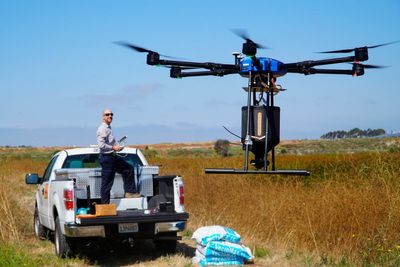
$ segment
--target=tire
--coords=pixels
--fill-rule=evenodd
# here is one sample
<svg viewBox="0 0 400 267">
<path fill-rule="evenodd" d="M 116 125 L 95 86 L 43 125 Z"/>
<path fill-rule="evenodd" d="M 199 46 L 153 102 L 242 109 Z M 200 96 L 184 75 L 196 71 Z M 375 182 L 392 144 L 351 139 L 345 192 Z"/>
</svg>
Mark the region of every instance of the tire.
<svg viewBox="0 0 400 267">
<path fill-rule="evenodd" d="M 54 238 L 55 248 L 55 252 L 58 257 L 64 258 L 73 256 L 73 244 L 71 240 L 67 240 L 69 239 L 62 233 L 61 228 L 59 217 L 57 217 L 55 221 L 55 231 Z"/>
<path fill-rule="evenodd" d="M 157 237 L 163 238 L 172 238 L 170 239 L 154 239 L 154 243 L 157 249 L 163 253 L 165 253 L 172 254 L 176 252 L 178 240 L 177 242 L 177 233 L 165 233 L 163 234 L 158 234 Z"/>
<path fill-rule="evenodd" d="M 34 232 L 36 237 L 42 240 L 46 239 L 47 233 L 46 229 L 40 222 L 38 209 L 36 206 L 35 208 L 33 221 L 34 225 Z"/>
</svg>

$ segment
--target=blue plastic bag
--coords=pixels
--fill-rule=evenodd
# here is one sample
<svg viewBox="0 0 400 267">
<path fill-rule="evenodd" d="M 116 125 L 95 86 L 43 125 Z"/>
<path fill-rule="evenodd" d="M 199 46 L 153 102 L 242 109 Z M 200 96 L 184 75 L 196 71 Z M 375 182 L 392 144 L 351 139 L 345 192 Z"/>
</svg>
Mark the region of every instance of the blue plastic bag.
<svg viewBox="0 0 400 267">
<path fill-rule="evenodd" d="M 238 244 L 239 242 L 240 244 L 240 235 L 236 232 L 228 227 L 224 227 L 215 225 L 216 226 L 208 226 L 202 227 L 198 229 L 193 233 L 192 238 L 196 240 L 197 244 L 203 245 L 204 246 L 208 244 L 209 242 L 217 240 L 222 240 Z"/>
</svg>

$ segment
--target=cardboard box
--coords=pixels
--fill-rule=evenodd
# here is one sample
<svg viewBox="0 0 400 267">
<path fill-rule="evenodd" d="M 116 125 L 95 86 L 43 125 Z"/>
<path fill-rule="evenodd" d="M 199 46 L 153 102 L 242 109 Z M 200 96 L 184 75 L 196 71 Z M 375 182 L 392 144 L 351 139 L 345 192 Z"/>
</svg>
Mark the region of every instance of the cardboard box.
<svg viewBox="0 0 400 267">
<path fill-rule="evenodd" d="M 116 206 L 115 204 L 96 204 L 95 207 L 96 212 L 96 216 L 113 216 L 117 215 Z"/>
</svg>

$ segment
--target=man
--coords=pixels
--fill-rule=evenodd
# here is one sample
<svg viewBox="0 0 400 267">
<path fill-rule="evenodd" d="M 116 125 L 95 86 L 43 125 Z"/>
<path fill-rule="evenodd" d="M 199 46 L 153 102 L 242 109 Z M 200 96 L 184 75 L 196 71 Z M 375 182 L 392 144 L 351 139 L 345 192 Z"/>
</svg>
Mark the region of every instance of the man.
<svg viewBox="0 0 400 267">
<path fill-rule="evenodd" d="M 102 116 L 102 122 L 97 131 L 97 141 L 100 151 L 100 163 L 102 167 L 101 199 L 101 204 L 106 204 L 110 203 L 110 193 L 114 180 L 116 172 L 121 173 L 123 180 L 125 195 L 123 195 L 127 198 L 140 197 L 140 194 L 136 193 L 133 168 L 115 153 L 120 151 L 124 148 L 118 144 L 115 139 L 112 132 L 111 125 L 113 118 L 113 112 L 109 109 L 104 109 Z"/>
</svg>

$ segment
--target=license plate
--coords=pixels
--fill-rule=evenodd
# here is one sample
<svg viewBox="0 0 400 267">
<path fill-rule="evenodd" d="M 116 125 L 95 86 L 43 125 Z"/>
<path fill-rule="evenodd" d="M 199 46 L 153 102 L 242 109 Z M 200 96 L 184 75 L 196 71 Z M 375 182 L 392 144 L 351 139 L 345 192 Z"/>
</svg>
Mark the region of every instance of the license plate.
<svg viewBox="0 0 400 267">
<path fill-rule="evenodd" d="M 123 224 L 119 224 L 119 233 L 131 233 L 138 232 L 138 223 L 121 223 Z"/>
</svg>

